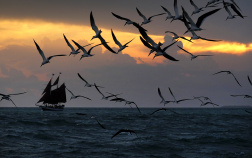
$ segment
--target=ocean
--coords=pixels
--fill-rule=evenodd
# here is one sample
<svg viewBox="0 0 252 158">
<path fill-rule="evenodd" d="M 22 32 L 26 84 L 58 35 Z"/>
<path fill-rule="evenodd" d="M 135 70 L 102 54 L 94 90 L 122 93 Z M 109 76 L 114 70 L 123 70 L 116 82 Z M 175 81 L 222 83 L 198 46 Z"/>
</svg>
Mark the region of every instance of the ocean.
<svg viewBox="0 0 252 158">
<path fill-rule="evenodd" d="M 158 108 L 141 108 L 141 115 L 136 109 L 126 108 L 66 108 L 60 112 L 42 111 L 38 108 L 0 108 L 0 157 L 37 158 L 44 157 L 48 158 L 55 157 L 77 158 L 82 157 L 102 157 L 107 158 L 130 157 L 143 157 L 188 158 L 252 158 L 252 114 L 245 111 L 246 109 L 238 108 L 173 108 L 170 110 L 156 112 L 152 115 L 149 115 Z M 112 136 L 121 129 L 126 129 L 133 130 L 135 133 L 122 132 L 111 139 Z M 104 128 L 98 124 L 98 122 L 104 126 Z M 252 112 L 252 108 L 247 110 Z M 82 115 L 75 114 L 80 112 Z"/>
</svg>

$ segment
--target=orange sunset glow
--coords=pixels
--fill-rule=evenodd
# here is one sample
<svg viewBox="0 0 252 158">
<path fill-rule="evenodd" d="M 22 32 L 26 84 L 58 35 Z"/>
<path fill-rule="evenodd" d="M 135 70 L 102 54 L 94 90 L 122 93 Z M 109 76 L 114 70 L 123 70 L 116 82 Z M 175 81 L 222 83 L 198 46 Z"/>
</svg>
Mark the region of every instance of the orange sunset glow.
<svg viewBox="0 0 252 158">
<path fill-rule="evenodd" d="M 60 23 L 55 23 L 37 20 L 0 20 L 0 25 L 2 26 L 0 30 L 1 35 L 0 44 L 0 49 L 4 49 L 9 45 L 28 45 L 33 46 L 32 38 L 39 41 L 45 38 L 52 40 L 63 39 L 62 34 L 64 33 L 69 39 L 80 40 L 85 40 L 88 42 L 94 42 L 98 45 L 97 40 L 89 41 L 92 37 L 94 33 L 90 26 L 80 25 L 75 25 Z M 214 53 L 224 53 L 240 55 L 252 50 L 252 43 L 247 44 L 236 42 L 224 41 L 216 42 L 212 42 L 201 40 L 194 41 L 194 43 L 187 42 L 182 40 L 184 48 L 190 52 L 195 53 L 213 52 Z M 152 65 L 158 63 L 162 63 L 166 59 L 161 58 L 157 58 L 153 61 L 153 55 L 148 57 L 149 51 L 147 48 L 145 48 L 139 39 L 139 34 L 132 33 L 128 32 L 123 32 L 119 30 L 113 30 L 117 38 L 120 39 L 121 43 L 125 43 L 134 38 L 134 40 L 130 43 L 128 48 L 121 53 L 127 54 L 134 58 L 138 64 L 145 63 Z M 110 46 L 118 49 L 112 38 L 111 34 L 111 30 L 100 28 L 103 32 L 102 33 L 103 37 L 108 41 Z M 164 42 L 164 36 L 158 35 L 149 35 L 156 41 Z M 102 47 L 104 53 L 105 49 Z"/>
</svg>

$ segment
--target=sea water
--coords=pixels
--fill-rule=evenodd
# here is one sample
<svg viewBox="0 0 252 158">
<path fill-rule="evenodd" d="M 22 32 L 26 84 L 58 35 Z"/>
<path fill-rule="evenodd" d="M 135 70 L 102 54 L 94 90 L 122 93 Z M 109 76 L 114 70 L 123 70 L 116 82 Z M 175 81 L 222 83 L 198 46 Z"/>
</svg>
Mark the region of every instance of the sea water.
<svg viewBox="0 0 252 158">
<path fill-rule="evenodd" d="M 141 115 L 136 109 L 126 108 L 66 108 L 60 112 L 47 111 L 43 112 L 38 108 L 0 108 L 0 158 L 10 157 L 31 158 L 44 157 L 48 158 L 53 157 L 69 157 L 73 158 L 80 157 L 154 157 L 187 158 L 252 158 L 252 114 L 246 112 L 245 109 L 231 108 L 177 108 L 171 109 L 177 113 L 168 110 L 166 111 L 162 110 L 152 115 L 149 115 L 158 108 L 148 109 L 141 108 Z M 120 133 L 112 139 L 111 138 L 119 129 L 131 129 L 137 133 Z M 99 121 L 106 129 L 102 128 L 97 121 Z M 75 113 L 81 113 L 84 115 L 78 115 Z M 246 111 L 252 111 L 250 108 Z"/>
</svg>

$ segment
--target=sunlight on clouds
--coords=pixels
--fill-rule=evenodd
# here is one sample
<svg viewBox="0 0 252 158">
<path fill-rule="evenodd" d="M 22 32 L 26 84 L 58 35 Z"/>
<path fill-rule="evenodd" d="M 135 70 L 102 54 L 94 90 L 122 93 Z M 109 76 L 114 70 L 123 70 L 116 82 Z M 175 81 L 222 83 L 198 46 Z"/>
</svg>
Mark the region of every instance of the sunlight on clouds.
<svg viewBox="0 0 252 158">
<path fill-rule="evenodd" d="M 0 50 L 5 48 L 10 45 L 29 46 L 34 46 L 33 39 L 34 39 L 38 42 L 46 38 L 52 41 L 60 39 L 64 40 L 63 33 L 65 34 L 68 39 L 72 44 L 71 39 L 77 40 L 85 40 L 90 43 L 99 44 L 100 41 L 98 39 L 90 40 L 95 33 L 90 26 L 79 25 L 75 25 L 60 23 L 55 23 L 36 20 L 0 20 L 0 32 L 1 36 L 0 41 Z M 201 40 L 194 41 L 194 43 L 183 41 L 183 47 L 190 52 L 195 53 L 209 52 L 220 53 L 225 53 L 241 55 L 242 54 L 252 50 L 252 44 L 246 44 L 235 42 L 224 41 L 216 42 L 212 42 Z M 126 43 L 134 38 L 134 40 L 127 46 L 130 46 L 121 52 L 121 53 L 130 55 L 131 57 L 135 58 L 138 64 L 146 63 L 147 64 L 154 65 L 159 63 L 163 63 L 167 59 L 160 57 L 158 57 L 153 60 L 153 54 L 148 56 L 150 50 L 144 47 L 138 36 L 141 35 L 127 32 L 122 32 L 118 30 L 112 30 L 117 38 L 122 44 Z M 102 28 L 100 28 L 102 31 L 102 35 L 108 43 L 109 46 L 117 51 L 118 47 L 114 42 L 111 34 L 111 30 Z M 164 42 L 164 36 L 149 35 L 152 39 L 157 42 Z M 103 46 L 101 51 L 105 52 L 106 50 Z M 40 43 L 41 46 L 43 50 L 43 43 Z M 67 48 L 67 45 L 62 46 Z M 97 23 L 97 24 L 99 28 L 99 23 Z M 59 45 L 55 46 L 59 48 Z"/>
<path fill-rule="evenodd" d="M 183 48 L 192 53 L 212 52 L 215 53 L 223 53 L 232 54 L 241 55 L 252 50 L 252 43 L 248 44 L 240 43 L 236 42 L 222 41 L 216 42 L 212 42 L 201 40 L 196 40 L 198 41 L 193 41 L 194 43 L 187 42 L 183 42 Z"/>
</svg>

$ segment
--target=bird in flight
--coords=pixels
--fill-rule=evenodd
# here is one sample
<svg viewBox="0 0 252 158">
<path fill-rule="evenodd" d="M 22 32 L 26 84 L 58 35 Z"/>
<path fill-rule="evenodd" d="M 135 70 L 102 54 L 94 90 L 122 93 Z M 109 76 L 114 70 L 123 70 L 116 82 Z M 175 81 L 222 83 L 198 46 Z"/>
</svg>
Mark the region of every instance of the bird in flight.
<svg viewBox="0 0 252 158">
<path fill-rule="evenodd" d="M 121 20 L 125 20 L 126 21 L 124 25 L 124 27 L 127 23 L 129 25 L 134 23 L 134 22 L 127 18 L 122 17 L 112 12 L 111 11 L 112 15 Z"/>
<path fill-rule="evenodd" d="M 48 56 L 50 57 L 46 58 L 44 54 L 44 53 L 34 39 L 35 46 L 36 44 L 37 49 L 43 60 L 41 66 L 43 66 L 45 64 L 50 63 L 50 61 L 53 57 L 60 56 L 67 56 L 63 54 L 59 55 Z"/>
<path fill-rule="evenodd" d="M 177 100 L 172 92 L 170 88 L 169 89 L 170 93 L 174 99 L 174 103 L 178 103 L 177 104 L 180 102 L 188 100 L 193 100 L 191 99 L 183 99 Z"/>
<path fill-rule="evenodd" d="M 90 98 L 80 95 L 74 95 L 72 91 L 71 92 L 68 88 L 64 87 L 68 90 L 69 94 L 70 92 L 72 96 L 71 96 L 70 100 L 73 99 L 75 99 L 81 97 L 86 99 L 91 100 Z"/>
<path fill-rule="evenodd" d="M 120 129 L 119 131 L 114 134 L 111 138 L 112 139 L 116 136 L 121 133 L 129 133 L 131 136 L 133 132 L 137 137 L 137 133 L 135 131 L 127 129 Z"/>
<path fill-rule="evenodd" d="M 147 18 L 145 17 L 147 16 L 145 16 L 140 12 L 138 8 L 136 8 L 136 9 L 138 13 L 143 19 L 144 20 L 141 25 L 142 27 L 142 25 L 150 23 L 152 18 L 156 16 L 159 16 L 164 14 L 166 13 L 162 13 L 151 16 Z"/>
<path fill-rule="evenodd" d="M 139 108 L 135 102 L 131 101 L 129 101 L 125 100 L 125 105 L 129 105 L 134 104 L 136 107 L 139 113 L 141 113 L 140 109 Z"/>
<path fill-rule="evenodd" d="M 93 36 L 91 40 L 95 38 L 98 38 L 101 42 L 101 43 L 106 49 L 115 54 L 118 54 L 106 43 L 109 43 L 105 41 L 105 40 L 101 35 L 101 33 L 102 31 L 98 29 L 98 28 L 95 23 L 92 12 L 90 14 L 90 20 L 91 26 L 94 31 L 94 32 L 97 34 Z"/>
<path fill-rule="evenodd" d="M 165 104 L 167 104 L 171 102 L 175 102 L 173 101 L 166 101 L 162 95 L 161 90 L 160 92 L 160 88 L 158 88 L 158 93 L 161 99 L 160 105 L 162 103 L 163 103 L 165 107 Z"/>
<path fill-rule="evenodd" d="M 164 108 L 159 108 L 161 109 L 158 109 L 152 112 L 150 115 L 152 115 L 157 112 L 160 111 L 166 111 L 168 109 Z"/>
<path fill-rule="evenodd" d="M 115 43 L 116 44 L 119 46 L 119 50 L 116 52 L 118 53 L 125 49 L 125 48 L 129 46 L 126 46 L 131 42 L 132 42 L 134 38 L 125 44 L 123 45 L 119 42 L 114 34 L 112 28 L 111 30 L 112 36 Z"/>
<path fill-rule="evenodd" d="M 180 49 L 191 55 L 191 60 L 192 60 L 200 56 L 214 56 L 212 55 L 194 55 L 181 47 L 177 45 Z"/>
<path fill-rule="evenodd" d="M 168 9 L 162 6 L 161 6 L 166 13 L 168 14 L 166 18 L 166 20 L 171 19 L 175 18 L 174 17 L 168 10 Z"/>
<path fill-rule="evenodd" d="M 172 33 L 173 35 L 173 39 L 171 40 L 179 39 L 180 38 L 192 43 L 194 43 L 192 41 L 182 36 L 178 36 L 175 32 L 169 31 L 164 32 L 167 33 Z"/>
<path fill-rule="evenodd" d="M 222 73 L 226 73 L 232 75 L 233 77 L 236 81 L 238 85 L 242 87 L 238 80 L 237 79 L 231 71 L 220 71 L 213 74 L 214 75 Z"/>
<path fill-rule="evenodd" d="M 79 78 L 85 82 L 85 87 L 91 87 L 95 85 L 93 84 L 91 84 L 88 82 L 78 73 Z M 104 87 L 98 86 L 96 87 L 100 87 L 102 88 Z"/>
<path fill-rule="evenodd" d="M 27 92 L 22 92 L 22 93 L 8 94 L 4 94 L 0 93 L 0 94 L 2 97 L 0 101 L 1 102 L 3 100 L 7 100 L 12 102 L 15 106 L 16 108 L 17 106 L 16 105 L 10 97 L 13 95 L 18 95 L 26 93 Z"/>
</svg>

